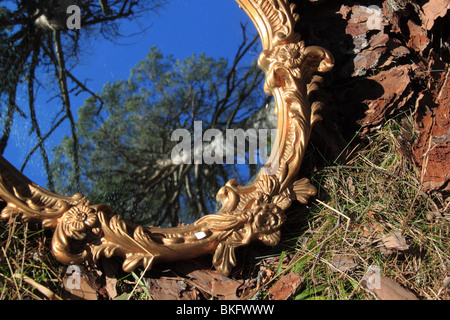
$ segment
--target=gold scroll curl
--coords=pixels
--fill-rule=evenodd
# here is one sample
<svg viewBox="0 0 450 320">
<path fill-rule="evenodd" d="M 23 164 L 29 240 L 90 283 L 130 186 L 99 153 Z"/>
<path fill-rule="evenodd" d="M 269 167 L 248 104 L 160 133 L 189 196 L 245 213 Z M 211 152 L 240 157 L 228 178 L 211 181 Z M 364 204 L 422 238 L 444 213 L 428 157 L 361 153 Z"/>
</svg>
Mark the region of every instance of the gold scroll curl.
<svg viewBox="0 0 450 320">
<path fill-rule="evenodd" d="M 188 260 L 206 254 L 213 254 L 213 266 L 224 275 L 228 275 L 237 263 L 235 249 L 257 240 L 274 247 L 280 240 L 280 229 L 286 219 L 286 211 L 294 200 L 306 204 L 309 198 L 317 193 L 307 178 L 296 179 L 310 136 L 313 124 L 321 118 L 318 112 L 321 107 L 320 102 L 309 103 L 310 93 L 318 88 L 314 74 L 330 71 L 334 63 L 332 55 L 325 49 L 315 46 L 306 46 L 294 29 L 299 16 L 295 11 L 295 5 L 286 0 L 236 0 L 253 21 L 259 33 L 264 48 L 257 62 L 266 75 L 264 90 L 267 94 L 273 96 L 276 103 L 277 125 L 277 136 L 268 163 L 262 168 L 254 181 L 247 185 L 240 186 L 236 179 L 229 180 L 218 192 L 217 200 L 222 206 L 218 213 L 207 215 L 189 225 L 172 228 L 144 227 L 125 221 L 118 215 L 114 215 L 108 205 L 94 205 L 81 194 L 65 197 L 50 192 L 33 183 L 0 156 L 0 197 L 6 204 L 1 213 L 1 218 L 8 219 L 19 216 L 28 221 L 40 221 L 45 228 L 55 229 L 52 241 L 52 250 L 59 261 L 66 264 L 78 264 L 87 260 L 95 263 L 102 257 L 118 256 L 124 258 L 123 269 L 128 272 L 141 265 L 148 271 L 154 263 Z"/>
</svg>

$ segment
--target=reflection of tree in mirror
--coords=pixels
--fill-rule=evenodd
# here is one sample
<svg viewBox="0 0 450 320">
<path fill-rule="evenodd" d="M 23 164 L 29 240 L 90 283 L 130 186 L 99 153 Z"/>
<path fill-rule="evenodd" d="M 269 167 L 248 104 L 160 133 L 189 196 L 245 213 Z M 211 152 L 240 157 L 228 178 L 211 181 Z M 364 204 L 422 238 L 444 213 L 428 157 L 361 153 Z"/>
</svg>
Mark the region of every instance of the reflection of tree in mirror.
<svg viewBox="0 0 450 320">
<path fill-rule="evenodd" d="M 153 47 L 145 59 L 137 64 L 128 79 L 106 84 L 98 99 L 90 97 L 79 111 L 79 119 L 77 125 L 82 192 L 94 203 L 107 203 L 113 207 L 114 212 L 138 223 L 162 225 L 166 224 L 177 225 L 181 220 L 192 219 L 214 211 L 215 205 L 215 193 L 232 176 L 236 176 L 236 168 L 232 165 L 213 165 L 189 163 L 174 164 L 171 160 L 171 150 L 177 142 L 171 140 L 171 135 L 174 130 L 181 128 L 194 132 L 194 121 L 201 121 L 205 129 L 213 128 L 224 131 L 231 128 L 242 128 L 250 116 L 267 103 L 267 99 L 261 92 L 264 75 L 255 63 L 249 64 L 245 60 L 257 44 L 257 36 L 249 40 L 243 27 L 243 39 L 233 59 L 213 59 L 203 54 L 191 56 L 182 60 L 176 60 L 171 56 L 164 56 L 159 49 Z M 53 172 L 58 177 L 57 192 L 71 194 L 80 191 L 75 188 L 76 174 L 71 164 L 71 157 L 74 144 L 74 138 L 65 138 L 56 151 Z"/>
<path fill-rule="evenodd" d="M 71 92 L 85 91 L 100 101 L 98 97 L 85 84 L 84 79 L 78 79 L 70 70 L 76 64 L 85 37 L 99 34 L 108 39 L 115 39 L 119 36 L 118 27 L 121 20 L 138 18 L 149 12 L 154 11 L 166 2 L 166 0 L 139 1 L 135 0 L 85 0 L 81 1 L 73 0 L 32 1 L 22 0 L 13 1 L 2 1 L 0 8 L 0 96 L 2 103 L 0 109 L 0 155 L 4 152 L 11 134 L 15 113 L 26 119 L 28 114 L 31 125 L 30 135 L 34 133 L 37 140 L 21 166 L 23 170 L 33 153 L 39 149 L 41 153 L 48 177 L 48 187 L 54 190 L 54 184 L 49 165 L 48 155 L 44 146 L 46 140 L 61 124 L 68 121 L 70 125 L 73 142 L 71 157 L 75 170 L 79 172 L 78 141 L 71 103 Z M 50 82 L 54 84 L 61 108 L 56 109 L 52 119 L 45 120 L 52 125 L 44 130 L 36 115 L 39 110 L 36 101 L 37 90 L 45 80 L 43 75 L 55 77 Z M 66 26 L 66 19 L 71 16 L 67 11 L 67 6 L 76 4 L 80 8 L 82 33 L 78 29 L 68 30 Z M 27 94 L 28 111 L 19 102 L 18 91 L 22 86 Z"/>
</svg>

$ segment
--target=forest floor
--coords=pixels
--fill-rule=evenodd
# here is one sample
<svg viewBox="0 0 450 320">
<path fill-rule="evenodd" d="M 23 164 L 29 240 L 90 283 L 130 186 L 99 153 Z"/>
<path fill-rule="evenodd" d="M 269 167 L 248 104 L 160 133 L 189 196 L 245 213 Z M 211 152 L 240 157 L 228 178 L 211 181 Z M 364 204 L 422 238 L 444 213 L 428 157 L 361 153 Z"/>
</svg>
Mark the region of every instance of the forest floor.
<svg viewBox="0 0 450 320">
<path fill-rule="evenodd" d="M 422 191 L 420 173 L 408 160 L 399 141 L 401 136 L 412 133 L 411 126 L 413 118 L 406 114 L 397 119 L 393 119 L 358 142 L 349 145 L 352 149 L 346 160 L 338 164 L 330 162 L 313 173 L 312 181 L 318 188 L 318 195 L 306 206 L 294 205 L 288 211 L 288 219 L 282 230 L 282 240 L 274 249 L 256 243 L 237 252 L 238 265 L 229 277 L 223 277 L 212 268 L 210 257 L 169 265 L 157 266 L 146 274 L 141 268 L 127 274 L 120 271 L 120 260 L 104 260 L 99 267 L 87 264 L 77 267 L 81 275 L 81 288 L 73 288 L 70 269 L 56 261 L 51 251 L 51 232 L 36 225 L 15 220 L 0 224 L 1 257 L 0 262 L 0 299 L 137 299 L 141 300 L 182 299 L 192 300 L 203 299 L 257 299 L 267 300 L 296 299 L 450 299 L 450 254 L 448 241 L 450 233 L 450 198 L 442 199 L 442 192 L 431 195 Z M 311 143 L 310 151 L 305 159 L 305 165 L 321 162 L 319 153 Z"/>
<path fill-rule="evenodd" d="M 324 79 L 322 92 L 315 97 L 324 101 L 323 120 L 315 127 L 302 169 L 302 176 L 309 177 L 319 192 L 305 207 L 295 204 L 288 210 L 288 218 L 282 230 L 282 241 L 273 249 L 257 243 L 237 250 L 238 265 L 228 277 L 223 277 L 212 268 L 210 256 L 177 264 L 156 266 L 149 272 L 139 269 L 127 274 L 120 271 L 120 260 L 105 260 L 97 266 L 86 264 L 76 268 L 81 273 L 79 289 L 73 288 L 73 270 L 56 261 L 50 249 L 52 233 L 36 225 L 15 220 L 0 223 L 0 299 L 110 299 L 123 300 L 202 299 L 285 300 L 329 299 L 340 300 L 405 299 L 450 300 L 450 166 L 450 111 L 449 26 L 448 1 L 436 0 L 370 1 L 311 1 L 296 1 L 301 17 L 299 28 L 305 42 L 330 49 L 337 62 L 331 74 Z"/>
</svg>

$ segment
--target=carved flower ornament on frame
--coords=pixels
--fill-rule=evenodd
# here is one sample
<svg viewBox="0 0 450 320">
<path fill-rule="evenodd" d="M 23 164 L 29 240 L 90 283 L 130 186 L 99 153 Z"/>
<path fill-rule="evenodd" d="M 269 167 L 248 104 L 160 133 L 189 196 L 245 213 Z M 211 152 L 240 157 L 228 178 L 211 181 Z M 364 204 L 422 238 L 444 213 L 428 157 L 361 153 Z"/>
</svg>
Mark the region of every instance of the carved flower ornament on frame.
<svg viewBox="0 0 450 320">
<path fill-rule="evenodd" d="M 94 205 L 80 193 L 70 197 L 61 196 L 50 192 L 33 183 L 2 157 L 0 157 L 0 197 L 7 203 L 1 213 L 1 218 L 8 219 L 19 216 L 26 221 L 40 221 L 44 227 L 53 229 L 52 250 L 58 260 L 66 264 L 78 264 L 86 260 L 96 263 L 100 257 L 118 256 L 123 258 L 123 270 L 129 272 L 140 265 L 149 271 L 153 263 L 186 260 L 212 253 L 214 267 L 224 275 L 228 275 L 236 264 L 235 249 L 256 240 L 270 246 L 276 245 L 280 240 L 280 228 L 286 220 L 286 211 L 295 200 L 306 205 L 309 197 L 315 195 L 316 190 L 306 177 L 296 181 L 313 125 L 320 117 L 317 113 L 321 106 L 320 102 L 309 103 L 309 94 L 318 88 L 312 75 L 331 70 L 334 63 L 332 55 L 325 49 L 315 46 L 306 46 L 293 29 L 300 16 L 294 12 L 295 5 L 286 0 L 236 0 L 249 16 L 257 28 L 263 45 L 263 50 L 258 60 L 259 67 L 267 73 L 263 91 L 275 98 L 278 130 L 274 148 L 267 164 L 263 167 L 254 181 L 241 187 L 235 179 L 230 180 L 218 191 L 217 200 L 222 206 L 218 213 L 207 215 L 189 225 L 171 228 L 146 227 L 133 224 L 114 214 L 109 206 L 104 204 Z"/>
</svg>

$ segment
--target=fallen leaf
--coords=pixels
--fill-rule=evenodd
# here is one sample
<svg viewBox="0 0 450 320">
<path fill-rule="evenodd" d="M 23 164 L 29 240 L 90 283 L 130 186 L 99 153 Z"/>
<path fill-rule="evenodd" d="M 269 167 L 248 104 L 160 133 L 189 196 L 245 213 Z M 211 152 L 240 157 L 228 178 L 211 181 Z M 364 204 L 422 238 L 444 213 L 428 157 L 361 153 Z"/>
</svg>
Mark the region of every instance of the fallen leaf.
<svg viewBox="0 0 450 320">
<path fill-rule="evenodd" d="M 340 271 L 344 272 L 352 269 L 356 267 L 357 265 L 352 257 L 347 255 L 341 254 L 339 254 L 334 256 L 330 262 L 334 267 Z"/>
<path fill-rule="evenodd" d="M 381 275 L 374 274 L 368 278 L 363 280 L 362 285 L 371 292 L 374 293 L 379 300 L 418 300 L 417 296 L 412 293 L 401 286 L 401 285 L 389 278 Z"/>
<path fill-rule="evenodd" d="M 95 283 L 95 279 L 92 273 L 86 271 L 84 267 L 75 265 L 73 266 L 69 266 L 63 278 L 63 284 L 66 291 L 70 294 L 68 298 L 72 300 L 98 300 L 97 292 L 100 287 Z"/>
<path fill-rule="evenodd" d="M 147 278 L 144 280 L 148 291 L 151 296 L 153 300 L 198 300 L 197 290 L 189 288 L 184 280 L 168 278 Z"/>
<path fill-rule="evenodd" d="M 209 293 L 211 296 L 216 297 L 221 300 L 233 300 L 238 299 L 237 294 L 237 289 L 241 286 L 242 282 L 223 276 L 215 270 L 196 270 L 188 275 L 196 286 L 203 288 L 205 292 Z"/>
<path fill-rule="evenodd" d="M 299 274 L 294 272 L 289 273 L 284 275 L 280 277 L 276 284 L 269 289 L 269 294 L 272 300 L 286 300 L 295 293 L 300 285 L 303 281 L 303 278 Z"/>
<path fill-rule="evenodd" d="M 391 231 L 388 235 L 383 235 L 381 240 L 386 249 L 396 249 L 402 251 L 407 250 L 409 247 L 406 242 L 406 239 L 401 235 L 400 231 L 394 230 L 395 231 Z"/>
<path fill-rule="evenodd" d="M 216 296 L 223 296 L 224 301 L 225 300 L 233 300 L 238 299 L 237 294 L 237 289 L 241 286 L 241 282 L 236 281 L 229 279 L 231 280 L 223 281 L 213 281 L 211 284 L 211 293 Z"/>
<path fill-rule="evenodd" d="M 106 291 L 110 299 L 114 299 L 117 295 L 116 284 L 117 284 L 117 280 L 116 278 L 112 278 L 106 277 Z"/>
<path fill-rule="evenodd" d="M 242 281 L 238 281 L 222 275 L 215 270 L 207 269 L 206 266 L 197 261 L 193 260 L 188 262 L 180 263 L 176 266 L 177 271 L 181 273 L 188 278 L 190 282 L 196 286 L 202 293 L 216 298 L 220 300 L 234 300 L 238 299 L 237 293 L 238 289 L 242 284 Z"/>
</svg>

